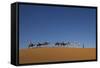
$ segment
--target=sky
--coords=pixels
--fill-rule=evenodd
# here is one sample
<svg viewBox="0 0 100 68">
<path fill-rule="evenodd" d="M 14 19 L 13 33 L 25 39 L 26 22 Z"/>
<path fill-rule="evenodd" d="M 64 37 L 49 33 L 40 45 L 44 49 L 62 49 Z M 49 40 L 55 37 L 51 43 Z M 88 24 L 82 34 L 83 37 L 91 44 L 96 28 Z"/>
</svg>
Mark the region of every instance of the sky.
<svg viewBox="0 0 100 68">
<path fill-rule="evenodd" d="M 49 6 L 32 5 L 26 5 L 20 4 L 19 7 L 19 48 L 27 48 L 27 47 L 29 43 L 29 41 L 32 41 L 33 43 L 42 42 L 48 41 L 48 42 L 52 43 L 64 41 L 73 41 L 71 42 L 75 41 L 79 42 L 82 47 L 83 43 L 85 46 L 85 47 L 90 48 L 95 48 L 96 46 L 96 9 L 94 8 L 87 8 L 71 7 L 61 7 L 55 6 L 57 7 Z"/>
</svg>

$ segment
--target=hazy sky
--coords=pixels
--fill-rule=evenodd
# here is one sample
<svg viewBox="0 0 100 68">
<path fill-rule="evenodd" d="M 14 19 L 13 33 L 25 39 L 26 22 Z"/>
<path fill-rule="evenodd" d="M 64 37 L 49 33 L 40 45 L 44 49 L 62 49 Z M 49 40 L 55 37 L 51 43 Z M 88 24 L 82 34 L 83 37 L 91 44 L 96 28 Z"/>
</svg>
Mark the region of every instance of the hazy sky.
<svg viewBox="0 0 100 68">
<path fill-rule="evenodd" d="M 22 48 L 26 48 L 28 43 L 28 41 L 37 42 L 41 42 L 48 41 L 52 43 L 59 41 L 77 41 L 81 43 L 81 46 L 84 42 L 85 47 L 95 47 L 96 45 L 96 9 L 94 8 L 83 8 L 67 7 L 59 7 L 45 6 L 29 5 L 19 5 L 19 47 Z"/>
</svg>

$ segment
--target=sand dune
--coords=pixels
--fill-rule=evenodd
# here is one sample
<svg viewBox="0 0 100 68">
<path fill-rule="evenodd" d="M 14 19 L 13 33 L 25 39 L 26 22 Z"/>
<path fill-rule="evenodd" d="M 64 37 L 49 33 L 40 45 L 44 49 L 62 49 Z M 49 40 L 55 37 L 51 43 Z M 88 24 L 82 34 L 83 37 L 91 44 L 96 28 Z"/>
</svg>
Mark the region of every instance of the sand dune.
<svg viewBox="0 0 100 68">
<path fill-rule="evenodd" d="M 19 52 L 19 62 L 20 64 L 31 63 L 35 63 L 46 62 L 61 61 L 68 61 L 83 60 L 91 60 L 92 58 L 92 60 L 96 59 L 96 49 L 94 48 L 23 48 L 25 49 L 20 49 Z"/>
</svg>

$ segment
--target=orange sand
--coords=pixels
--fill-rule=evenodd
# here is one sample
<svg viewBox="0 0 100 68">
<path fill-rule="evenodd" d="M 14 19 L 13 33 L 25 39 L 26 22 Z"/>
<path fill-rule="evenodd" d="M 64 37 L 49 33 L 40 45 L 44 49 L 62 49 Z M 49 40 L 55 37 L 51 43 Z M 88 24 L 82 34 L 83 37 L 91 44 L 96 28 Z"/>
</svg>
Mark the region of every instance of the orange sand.
<svg viewBox="0 0 100 68">
<path fill-rule="evenodd" d="M 96 48 L 23 48 L 25 49 L 20 49 L 19 52 L 19 62 L 20 64 L 29 63 L 34 63 L 47 62 L 62 61 L 68 61 L 83 60 L 95 60 L 96 58 Z"/>
</svg>

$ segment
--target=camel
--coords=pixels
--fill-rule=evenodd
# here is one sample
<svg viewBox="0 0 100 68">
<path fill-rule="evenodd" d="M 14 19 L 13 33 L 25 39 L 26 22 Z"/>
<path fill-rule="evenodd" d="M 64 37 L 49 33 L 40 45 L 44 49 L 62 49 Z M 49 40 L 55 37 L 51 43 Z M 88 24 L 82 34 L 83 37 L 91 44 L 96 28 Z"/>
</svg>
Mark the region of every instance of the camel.
<svg viewBox="0 0 100 68">
<path fill-rule="evenodd" d="M 28 48 L 29 48 L 36 46 L 32 43 L 31 42 L 28 46 Z"/>
<path fill-rule="evenodd" d="M 35 44 L 33 44 L 30 40 L 29 43 L 28 48 L 31 48 L 35 46 Z"/>
<path fill-rule="evenodd" d="M 40 43 L 38 41 L 37 47 L 46 46 L 49 44 L 48 42 Z"/>
<path fill-rule="evenodd" d="M 58 42 L 54 44 L 56 45 L 54 46 L 65 46 L 67 44 L 63 42 L 60 43 Z"/>
</svg>

